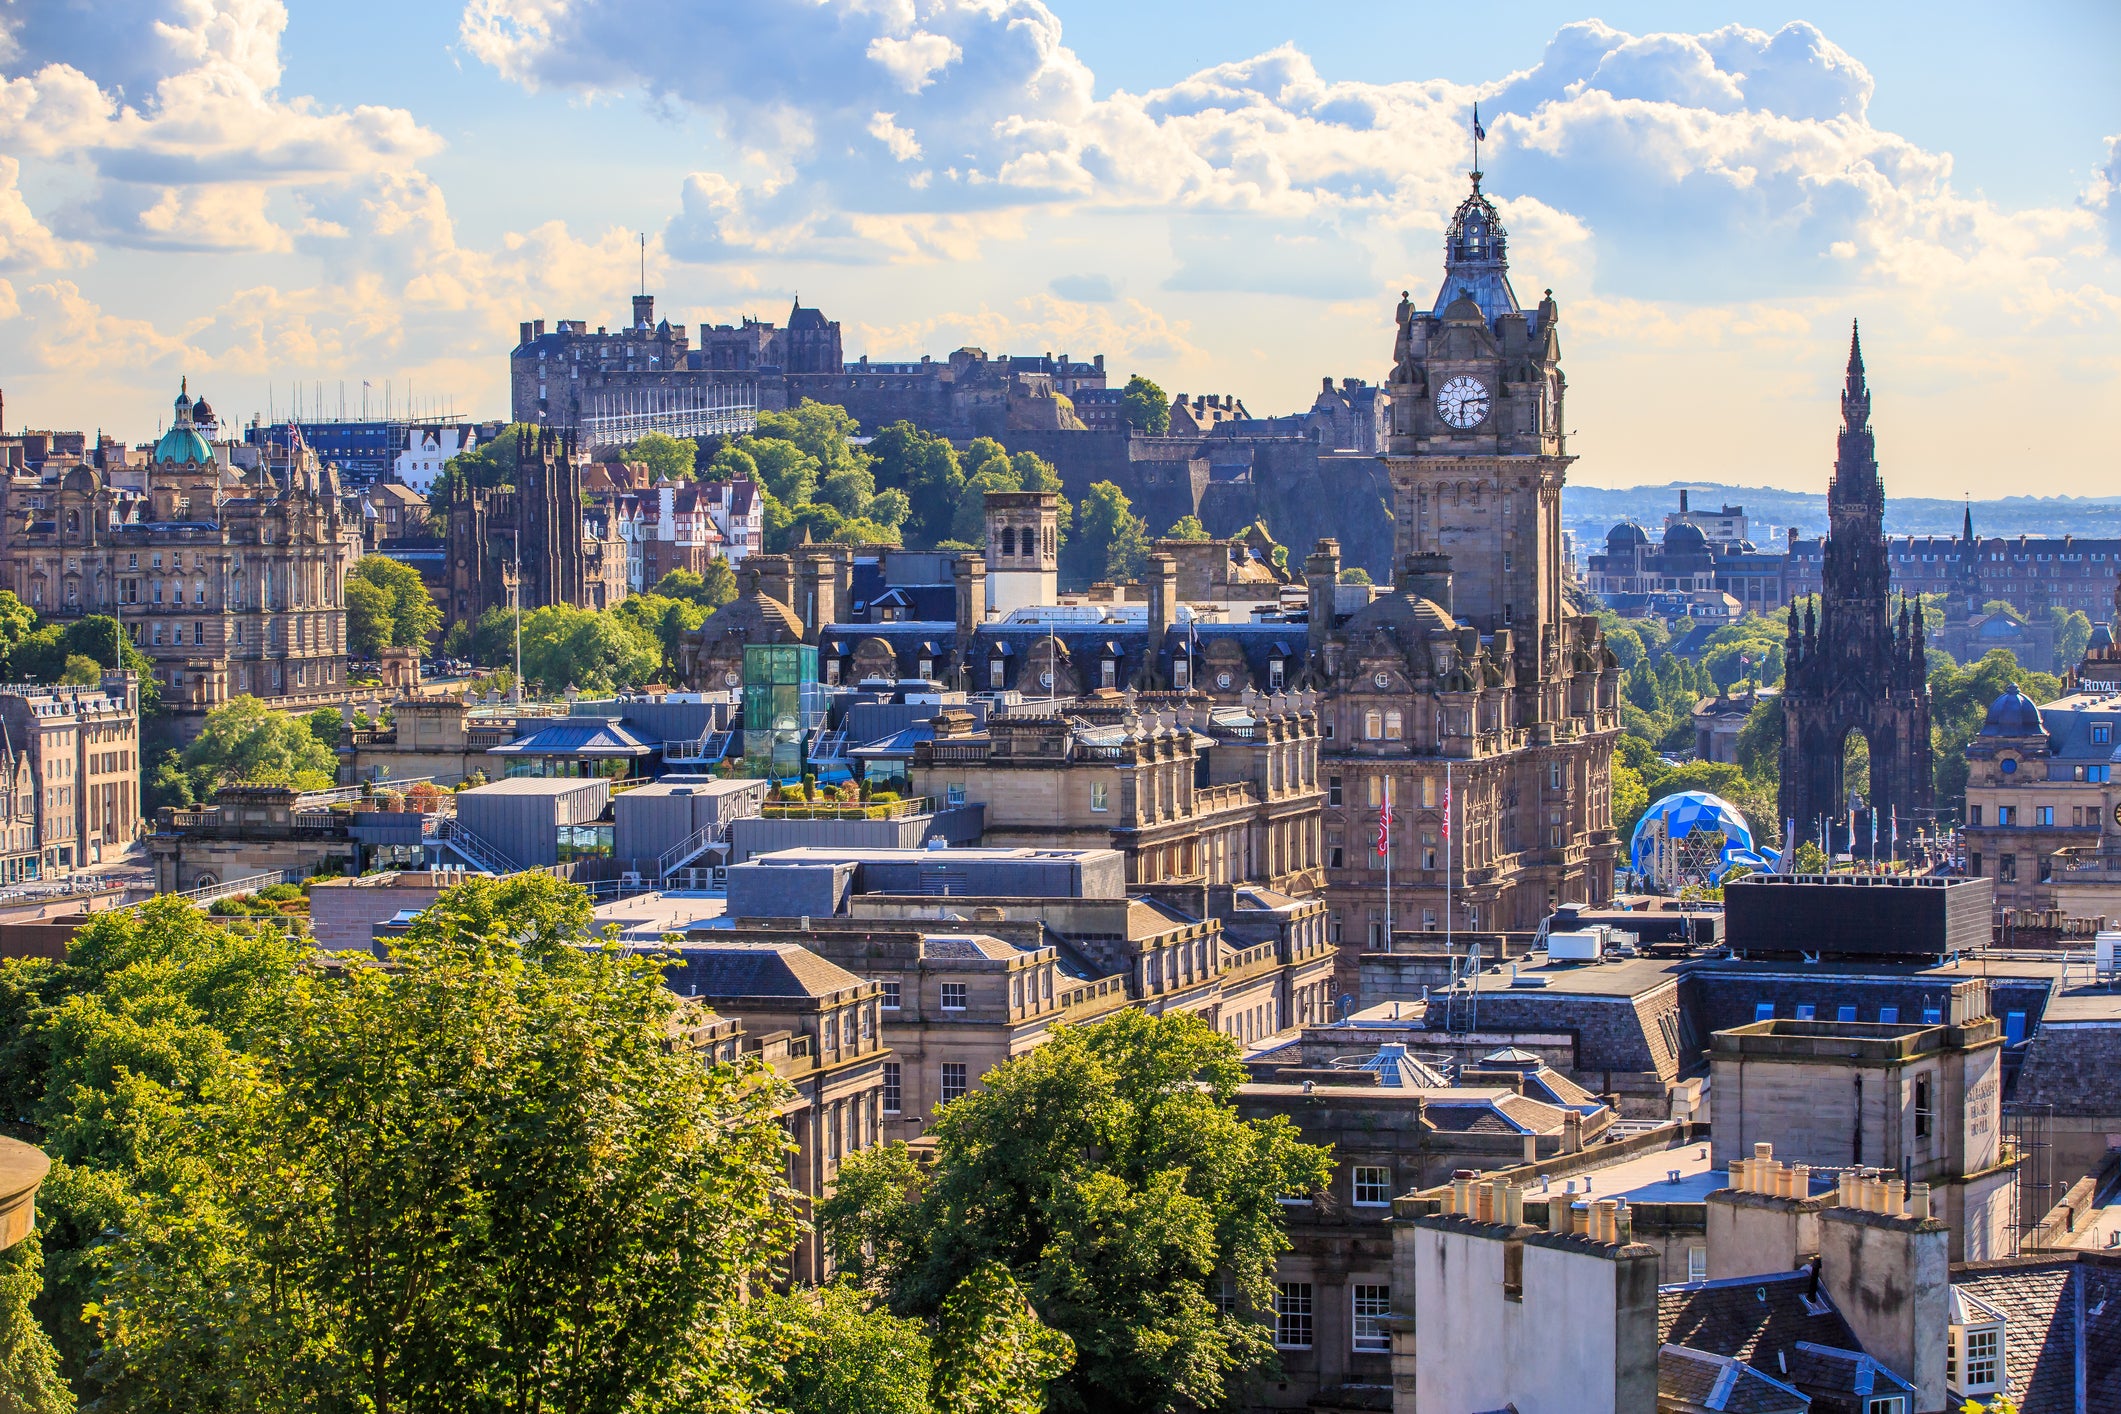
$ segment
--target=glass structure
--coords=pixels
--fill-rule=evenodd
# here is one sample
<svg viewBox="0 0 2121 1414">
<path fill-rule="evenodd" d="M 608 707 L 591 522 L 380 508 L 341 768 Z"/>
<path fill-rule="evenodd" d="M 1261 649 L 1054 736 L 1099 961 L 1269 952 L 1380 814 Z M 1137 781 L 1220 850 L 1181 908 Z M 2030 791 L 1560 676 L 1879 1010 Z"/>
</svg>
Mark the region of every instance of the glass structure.
<svg viewBox="0 0 2121 1414">
<path fill-rule="evenodd" d="M 776 780 L 796 780 L 803 775 L 808 739 L 825 718 L 825 699 L 819 680 L 817 647 L 803 644 L 748 645 L 744 652 L 743 688 L 744 766 L 747 775 Z"/>
</svg>

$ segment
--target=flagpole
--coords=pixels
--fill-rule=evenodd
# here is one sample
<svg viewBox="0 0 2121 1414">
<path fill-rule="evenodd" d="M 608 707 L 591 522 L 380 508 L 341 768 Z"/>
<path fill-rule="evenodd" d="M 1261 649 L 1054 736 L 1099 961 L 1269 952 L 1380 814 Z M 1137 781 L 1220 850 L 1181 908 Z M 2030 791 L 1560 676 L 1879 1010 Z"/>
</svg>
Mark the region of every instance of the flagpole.
<svg viewBox="0 0 2121 1414">
<path fill-rule="evenodd" d="M 1387 774 L 1384 778 L 1385 796 L 1380 827 L 1380 845 L 1385 861 L 1385 887 L 1384 950 L 1389 954 L 1393 949 L 1393 899 L 1392 890 L 1391 793 L 1394 778 Z"/>
<path fill-rule="evenodd" d="M 1446 952 L 1447 958 L 1451 955 L 1452 913 L 1452 850 L 1450 825 L 1451 797 L 1451 762 L 1446 758 L 1445 786 L 1443 804 L 1443 819 L 1442 824 L 1446 870 L 1445 893 Z"/>
</svg>

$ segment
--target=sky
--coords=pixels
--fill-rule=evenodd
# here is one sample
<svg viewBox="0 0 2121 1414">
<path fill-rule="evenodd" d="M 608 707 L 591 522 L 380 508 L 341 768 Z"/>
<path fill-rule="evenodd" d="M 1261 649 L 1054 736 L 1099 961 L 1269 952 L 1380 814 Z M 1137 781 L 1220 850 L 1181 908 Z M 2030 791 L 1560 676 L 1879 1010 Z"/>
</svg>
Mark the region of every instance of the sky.
<svg viewBox="0 0 2121 1414">
<path fill-rule="evenodd" d="M 2108 0 L 1771 8 L 1752 4 L 1486 5 L 1067 0 L 385 0 L 0 0 L 0 378 L 6 427 L 99 427 L 136 441 L 155 434 L 183 377 L 228 419 L 287 414 L 291 386 L 372 399 L 506 415 L 506 355 L 523 318 L 620 324 L 642 277 L 674 323 L 784 317 L 795 295 L 841 321 L 847 354 L 1104 353 L 1115 376 L 1143 372 L 1172 392 L 1234 394 L 1259 415 L 1305 408 L 1322 378 L 1385 376 L 1399 291 L 1434 300 L 1445 224 L 1467 188 L 1473 105 L 1485 124 L 1484 187 L 1502 209 L 1519 297 L 1558 299 L 1575 480 L 1611 486 L 1679 480 L 1819 489 L 1829 469 L 1849 325 L 1861 319 L 1887 490 L 1913 495 L 2121 494 L 2121 7 Z"/>
</svg>

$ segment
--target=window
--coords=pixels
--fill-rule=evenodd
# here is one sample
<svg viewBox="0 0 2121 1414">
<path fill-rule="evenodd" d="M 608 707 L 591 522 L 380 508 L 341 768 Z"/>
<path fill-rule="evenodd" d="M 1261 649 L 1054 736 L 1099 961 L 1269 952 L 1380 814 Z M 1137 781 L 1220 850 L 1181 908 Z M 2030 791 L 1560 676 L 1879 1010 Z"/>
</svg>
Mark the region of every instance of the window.
<svg viewBox="0 0 2121 1414">
<path fill-rule="evenodd" d="M 2004 1018 L 2004 1038 L 2007 1045 L 2017 1045 L 2024 1041 L 2026 1036 L 2025 1012 L 2021 1010 L 2007 1011 Z"/>
<path fill-rule="evenodd" d="M 1755 1016 L 1755 1022 L 1773 1020 L 1775 1013 L 1775 1004 L 1770 1001 L 1756 1003 Z"/>
<path fill-rule="evenodd" d="M 1925 1076 L 1916 1078 L 1914 1093 L 1914 1133 L 1918 1139 L 1931 1136 L 1934 1120 L 1931 1098 L 1931 1080 Z"/>
<path fill-rule="evenodd" d="M 1697 1283 L 1707 1280 L 1707 1255 L 1706 1248 L 1701 1246 L 1690 1246 L 1687 1253 L 1688 1267 L 1688 1281 Z"/>
<path fill-rule="evenodd" d="M 1384 1285 L 1356 1284 L 1353 1288 L 1353 1303 L 1352 1344 L 1355 1351 L 1389 1351 L 1389 1337 L 1380 1322 L 1390 1316 L 1389 1287 Z M 1308 1334 L 1304 1343 L 1309 1344 Z"/>
<path fill-rule="evenodd" d="M 1101 685 L 1106 688 L 1116 688 L 1117 661 L 1107 657 L 1101 664 Z"/>
<path fill-rule="evenodd" d="M 1982 826 L 1982 821 L 1983 808 L 1980 804 L 1969 804 L 1968 809 L 1968 825 L 1976 827 Z"/>
<path fill-rule="evenodd" d="M 1852 1004 L 1837 1005 L 1836 1022 L 1853 1022 L 1857 1020 L 1857 1008 Z"/>
<path fill-rule="evenodd" d="M 1219 1315 L 1234 1316 L 1239 1310 L 1239 1296 L 1234 1279 L 1229 1274 L 1225 1273 L 1219 1276 L 1217 1288 L 1214 1295 L 1214 1302 Z"/>
<path fill-rule="evenodd" d="M 1327 789 L 1327 805 L 1333 807 L 1339 807 L 1343 805 L 1343 778 L 1337 774 L 1328 775 Z"/>
<path fill-rule="evenodd" d="M 1814 1020 L 1816 1016 L 1816 1007 L 1812 1004 L 1797 1004 L 1795 1011 L 1795 1019 L 1802 1021 Z"/>
<path fill-rule="evenodd" d="M 1173 659 L 1173 686 L 1181 691 L 1190 687 L 1190 661 L 1182 655 Z"/>
<path fill-rule="evenodd" d="M 828 1050 L 837 1049 L 839 1044 L 839 1021 L 836 1015 L 824 1017 L 823 1028 L 823 1049 Z"/>
<path fill-rule="evenodd" d="M 1276 1347 L 1288 1349 L 1309 1349 L 1312 1344 L 1313 1289 L 1310 1283 L 1285 1282 L 1277 1283 L 1274 1306 Z"/>
<path fill-rule="evenodd" d="M 1402 713 L 1396 710 L 1392 710 L 1385 713 L 1385 739 L 1393 741 L 1403 740 L 1404 735 Z"/>
<path fill-rule="evenodd" d="M 967 984 L 946 982 L 941 984 L 941 1005 L 944 1010 L 964 1010 L 967 1005 Z"/>
<path fill-rule="evenodd" d="M 1884 1024 L 1896 1024 L 1898 1020 L 1899 1010 L 1898 1006 L 1884 1006 L 1879 1009 L 1879 1023 Z"/>
<path fill-rule="evenodd" d="M 2016 858 L 2015 854 L 2001 854 L 1998 859 L 1998 882 L 2015 882 L 2017 877 Z"/>
<path fill-rule="evenodd" d="M 1390 1170 L 1388 1166 L 1356 1166 L 1353 1171 L 1353 1203 L 1363 1206 L 1384 1206 L 1390 1203 Z"/>
<path fill-rule="evenodd" d="M 1268 683 L 1270 690 L 1281 690 L 1284 684 L 1285 667 L 1282 659 L 1271 659 L 1268 665 Z"/>
<path fill-rule="evenodd" d="M 859 1011 L 860 1038 L 866 1040 L 871 1039 L 874 1033 L 874 1014 L 868 1007 L 862 1007 Z"/>
<path fill-rule="evenodd" d="M 1376 776 L 1367 777 L 1367 797 L 1368 805 L 1373 809 L 1382 806 L 1384 798 L 1383 778 Z"/>
<path fill-rule="evenodd" d="M 939 1103 L 947 1103 L 962 1097 L 967 1090 L 966 1064 L 962 1062 L 943 1062 L 940 1067 Z"/>
<path fill-rule="evenodd" d="M 1000 658 L 990 659 L 990 689 L 999 691 L 1005 687 L 1005 660 Z"/>
<path fill-rule="evenodd" d="M 2002 1327 L 1995 1325 L 1980 1327 L 1950 1327 L 1948 1335 L 1946 1383 L 1961 1394 L 1975 1394 L 1993 1391 L 2001 1387 L 2002 1357 Z"/>
<path fill-rule="evenodd" d="M 1560 790 L 1562 785 L 1562 766 L 1559 761 L 1549 762 L 1549 785 L 1551 790 Z"/>
<path fill-rule="evenodd" d="M 1105 812 L 1109 810 L 1109 788 L 1107 784 L 1102 782 L 1096 782 L 1091 785 L 1090 807 L 1093 812 Z"/>
<path fill-rule="evenodd" d="M 895 1010 L 901 1009 L 901 983 L 897 981 L 886 981 L 881 984 L 882 988 L 882 1005 L 884 1009 Z"/>
<path fill-rule="evenodd" d="M 901 1084 L 901 1065 L 895 1062 L 887 1062 L 883 1067 L 882 1108 L 885 1114 L 897 1114 L 901 1112 L 902 1093 Z"/>
<path fill-rule="evenodd" d="M 2051 826 L 2055 823 L 2053 806 L 2044 805 L 2035 807 L 2035 824 L 2043 826 Z"/>
<path fill-rule="evenodd" d="M 1996 812 L 1996 824 L 2000 827 L 2008 827 L 2014 823 L 2014 807 L 2006 805 L 1998 805 Z"/>
<path fill-rule="evenodd" d="M 946 799 L 948 804 L 953 807 L 965 805 L 965 788 L 963 783 L 950 783 L 946 789 Z"/>
<path fill-rule="evenodd" d="M 1332 869 L 1340 869 L 1344 867 L 1344 846 L 1337 842 L 1330 842 L 1327 847 L 1327 866 Z"/>
<path fill-rule="evenodd" d="M 1975 851 L 1968 854 L 1968 877 L 1981 877 L 1983 872 L 1983 858 L 1981 852 Z"/>
<path fill-rule="evenodd" d="M 2091 728 L 2091 739 L 2094 744 L 2105 745 L 2111 742 L 2111 723 L 2092 723 Z"/>
<path fill-rule="evenodd" d="M 1364 736 L 1366 740 L 1380 740 L 1383 736 L 1383 713 L 1377 710 L 1369 710 L 1364 715 Z"/>
<path fill-rule="evenodd" d="M 1865 1414 L 1905 1414 L 1905 1402 L 1903 1396 L 1894 1395 L 1868 1398 L 1865 1405 Z"/>
</svg>

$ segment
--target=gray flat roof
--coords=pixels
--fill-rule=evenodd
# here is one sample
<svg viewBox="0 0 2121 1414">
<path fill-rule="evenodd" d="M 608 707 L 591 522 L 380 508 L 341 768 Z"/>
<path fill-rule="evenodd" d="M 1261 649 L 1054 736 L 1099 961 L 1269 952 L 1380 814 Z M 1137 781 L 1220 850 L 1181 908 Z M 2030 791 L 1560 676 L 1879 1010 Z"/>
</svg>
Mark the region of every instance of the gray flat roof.
<svg viewBox="0 0 2121 1414">
<path fill-rule="evenodd" d="M 901 863 L 927 859 L 938 863 L 1048 860 L 1059 861 L 1086 861 L 1117 857 L 1118 852 L 1110 849 L 1065 849 L 1022 847 L 953 847 L 946 850 L 812 846 L 800 846 L 754 856 L 749 862 L 757 864 Z"/>
<path fill-rule="evenodd" d="M 498 796 L 560 796 L 600 787 L 608 790 L 610 782 L 600 777 L 560 777 L 521 776 L 505 778 L 463 791 L 459 795 Z"/>
</svg>

